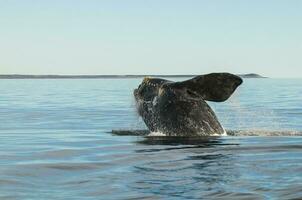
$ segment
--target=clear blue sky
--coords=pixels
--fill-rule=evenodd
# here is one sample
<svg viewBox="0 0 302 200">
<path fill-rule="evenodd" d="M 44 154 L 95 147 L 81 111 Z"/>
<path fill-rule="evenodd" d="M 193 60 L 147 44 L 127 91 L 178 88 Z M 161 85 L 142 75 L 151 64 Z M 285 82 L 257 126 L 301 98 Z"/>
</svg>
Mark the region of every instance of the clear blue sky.
<svg viewBox="0 0 302 200">
<path fill-rule="evenodd" d="M 217 71 L 226 71 L 234 73 L 248 73 L 253 72 L 273 77 L 302 77 L 302 0 L 296 0 L 127 0 L 0 0 L 0 74 L 10 74 L 14 73 L 23 74 L 199 74 Z"/>
</svg>

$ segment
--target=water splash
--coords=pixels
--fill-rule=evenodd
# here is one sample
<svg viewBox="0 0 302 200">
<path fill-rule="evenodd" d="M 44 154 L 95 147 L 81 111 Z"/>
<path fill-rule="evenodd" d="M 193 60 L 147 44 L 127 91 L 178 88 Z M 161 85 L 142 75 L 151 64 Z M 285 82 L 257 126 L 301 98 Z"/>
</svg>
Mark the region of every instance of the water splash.
<svg viewBox="0 0 302 200">
<path fill-rule="evenodd" d="M 246 130 L 251 128 L 255 129 L 272 130 L 279 130 L 281 129 L 277 114 L 271 109 L 267 107 L 257 106 L 253 109 L 248 105 L 242 104 L 237 93 L 228 100 L 229 101 L 220 104 L 210 103 L 211 106 L 217 115 L 218 118 L 222 125 L 227 129 L 231 128 L 233 129 Z"/>
<path fill-rule="evenodd" d="M 222 135 L 216 134 L 208 136 L 200 136 L 196 137 L 196 136 L 190 138 L 192 138 L 213 137 L 217 137 L 223 136 L 221 137 L 234 136 L 239 136 L 237 137 L 246 136 L 265 136 L 263 137 L 270 136 L 302 136 L 302 131 L 282 130 L 283 131 L 273 130 L 268 130 L 255 129 L 251 130 L 226 130 L 226 133 Z M 167 136 L 164 134 L 160 132 L 150 132 L 150 131 L 146 129 L 142 130 L 128 130 L 124 129 L 122 130 L 113 130 L 109 133 L 120 136 L 139 136 L 158 137 L 156 136 L 165 137 L 171 137 L 171 138 L 175 137 L 176 138 L 180 136 Z"/>
<path fill-rule="evenodd" d="M 151 132 L 146 136 L 156 136 L 156 137 L 158 136 L 163 137 L 167 135 L 161 132 Z"/>
</svg>

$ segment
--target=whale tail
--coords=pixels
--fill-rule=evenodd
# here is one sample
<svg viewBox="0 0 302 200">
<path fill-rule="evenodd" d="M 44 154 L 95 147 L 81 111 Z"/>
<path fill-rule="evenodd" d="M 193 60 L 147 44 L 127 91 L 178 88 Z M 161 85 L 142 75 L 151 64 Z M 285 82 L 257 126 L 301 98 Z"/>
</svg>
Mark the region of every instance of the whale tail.
<svg viewBox="0 0 302 200">
<path fill-rule="evenodd" d="M 186 90 L 188 94 L 193 96 L 202 98 L 204 100 L 218 102 L 222 102 L 228 99 L 233 93 L 236 89 L 243 81 L 240 77 L 229 73 L 210 73 L 212 74 L 201 75 L 185 81 L 172 83 L 171 82 L 170 87 L 177 89 L 182 89 Z"/>
</svg>

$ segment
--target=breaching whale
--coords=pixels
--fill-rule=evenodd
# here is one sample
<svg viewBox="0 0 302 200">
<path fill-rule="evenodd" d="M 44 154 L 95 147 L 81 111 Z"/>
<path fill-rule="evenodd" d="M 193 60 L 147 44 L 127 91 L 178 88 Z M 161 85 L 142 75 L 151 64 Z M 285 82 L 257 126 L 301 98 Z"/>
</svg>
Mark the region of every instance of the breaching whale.
<svg viewBox="0 0 302 200">
<path fill-rule="evenodd" d="M 206 101 L 222 102 L 228 99 L 239 85 L 243 82 L 241 78 L 235 75 L 228 73 L 213 73 L 209 74 L 197 76 L 191 79 L 180 82 L 175 82 L 159 78 L 152 78 L 148 77 L 144 78 L 142 82 L 137 89 L 134 90 L 134 95 L 138 113 L 142 118 L 149 130 L 153 132 L 160 132 L 170 136 L 198 136 L 223 135 L 225 131 L 219 122 L 215 114 Z"/>
</svg>

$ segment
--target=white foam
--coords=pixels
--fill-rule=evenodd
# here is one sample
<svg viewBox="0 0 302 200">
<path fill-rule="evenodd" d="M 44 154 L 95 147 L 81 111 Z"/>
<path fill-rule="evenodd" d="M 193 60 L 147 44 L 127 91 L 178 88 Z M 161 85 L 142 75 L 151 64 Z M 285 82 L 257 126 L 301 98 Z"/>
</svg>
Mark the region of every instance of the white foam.
<svg viewBox="0 0 302 200">
<path fill-rule="evenodd" d="M 224 133 L 219 136 L 228 136 L 226 130 L 225 131 L 224 127 L 222 127 L 224 132 L 222 132 Z"/>
<path fill-rule="evenodd" d="M 229 130 L 229 135 L 234 136 L 265 136 L 263 137 L 272 136 L 302 136 L 302 132 L 300 131 L 284 131 L 264 130 Z"/>
<path fill-rule="evenodd" d="M 160 132 L 152 132 L 147 135 L 149 136 L 166 136 L 164 133 Z"/>
<path fill-rule="evenodd" d="M 228 136 L 226 132 L 222 133 L 224 134 L 217 134 L 215 133 L 207 136 Z"/>
</svg>

